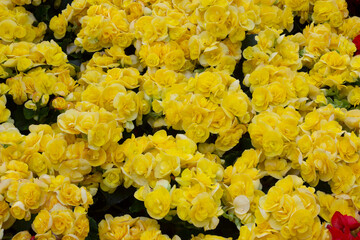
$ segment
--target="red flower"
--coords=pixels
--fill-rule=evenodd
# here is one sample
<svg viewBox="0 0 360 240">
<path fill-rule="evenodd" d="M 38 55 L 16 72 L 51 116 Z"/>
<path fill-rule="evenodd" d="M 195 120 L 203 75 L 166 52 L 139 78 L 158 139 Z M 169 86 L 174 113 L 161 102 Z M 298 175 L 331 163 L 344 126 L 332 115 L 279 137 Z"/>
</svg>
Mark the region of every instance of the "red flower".
<svg viewBox="0 0 360 240">
<path fill-rule="evenodd" d="M 355 54 L 356 55 L 360 54 L 360 35 L 356 36 L 353 40 L 353 42 L 356 46 L 357 50 Z"/>
<path fill-rule="evenodd" d="M 332 239 L 335 240 L 360 240 L 360 233 L 358 233 L 356 237 L 352 235 L 352 231 L 356 230 L 360 227 L 360 223 L 354 218 L 350 216 L 344 215 L 343 216 L 339 211 L 335 212 L 331 220 L 331 225 L 328 225 L 327 227 L 332 235 Z"/>
<path fill-rule="evenodd" d="M 33 237 L 29 240 L 35 240 L 35 236 L 31 236 Z"/>
</svg>

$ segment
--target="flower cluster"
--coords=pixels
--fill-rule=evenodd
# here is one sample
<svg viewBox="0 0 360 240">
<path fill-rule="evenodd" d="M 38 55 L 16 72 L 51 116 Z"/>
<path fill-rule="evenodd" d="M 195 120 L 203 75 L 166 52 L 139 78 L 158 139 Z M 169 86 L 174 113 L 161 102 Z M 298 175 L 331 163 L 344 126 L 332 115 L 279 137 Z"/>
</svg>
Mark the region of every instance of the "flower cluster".
<svg viewBox="0 0 360 240">
<path fill-rule="evenodd" d="M 199 2 L 181 1 L 170 2 L 164 1 L 155 2 L 141 1 L 131 2 L 105 1 L 100 3 L 82 0 L 75 0 L 60 14 L 51 19 L 50 29 L 54 31 L 55 38 L 64 38 L 68 24 L 74 26 L 77 36 L 74 44 L 88 51 L 93 52 L 113 46 L 124 48 L 133 45 L 136 49 L 137 54 L 143 67 L 165 67 L 170 70 L 182 71 L 191 70 L 198 64 L 207 67 L 226 68 L 232 72 L 236 63 L 241 57 L 241 43 L 244 39 L 246 32 L 257 32 L 268 27 L 292 30 L 293 26 L 293 11 L 299 11 L 297 7 L 283 7 L 283 3 L 274 4 L 274 1 L 254 2 L 243 4 L 239 2 L 213 1 L 203 1 Z"/>
<path fill-rule="evenodd" d="M 298 176 L 290 175 L 285 178 L 277 182 L 275 186 L 271 187 L 266 195 L 260 197 L 256 214 L 256 226 L 253 225 L 250 229 L 245 226 L 241 227 L 239 239 L 256 239 L 257 237 L 269 235 L 276 236 L 283 239 L 292 239 L 296 237 L 298 239 L 325 239 L 329 238 L 329 233 L 318 217 L 317 217 L 320 211 L 320 207 L 317 202 L 317 198 L 313 188 L 303 186 L 303 181 Z"/>
<path fill-rule="evenodd" d="M 252 1 L 200 0 L 143 0 L 139 1 L 103 0 L 74 0 L 64 7 L 61 1 L 52 1 L 53 7 L 40 0 L 5 0 L 0 3 L 0 240 L 8 234 L 15 240 L 45 239 L 82 240 L 96 233 L 101 240 L 136 239 L 180 240 L 180 235 L 192 240 L 233 239 L 243 240 L 278 239 L 358 239 L 360 200 L 360 54 L 360 17 L 349 16 L 346 0 L 270 0 Z M 217 236 L 221 221 L 233 222 L 238 231 Z M 186 227 L 189 231 L 170 237 L 172 231 L 159 226 L 168 220 L 180 229 Z M 30 222 L 28 230 L 13 233 L 18 220 Z M 102 199 L 109 205 L 100 215 L 89 207 L 102 205 Z M 48 23 L 38 22 L 34 17 L 44 10 Z M 109 196 L 124 192 L 124 199 L 109 200 Z M 27 11 L 40 5 L 39 10 L 33 13 Z M 96 231 L 93 225 L 94 219 L 99 220 Z M 132 202 L 128 210 L 122 208 Z"/>
<path fill-rule="evenodd" d="M 157 126 L 165 125 L 176 130 L 184 130 L 187 136 L 197 143 L 203 143 L 209 138 L 210 134 L 216 134 L 215 148 L 220 151 L 228 151 L 236 145 L 241 137 L 246 131 L 246 125 L 252 117 L 252 110 L 249 98 L 241 89 L 238 81 L 226 73 L 218 71 L 206 71 L 189 78 L 179 73 L 169 70 L 160 69 L 151 74 L 149 71 L 144 75 L 144 81 L 141 86 L 148 95 L 153 99 L 152 104 L 152 108 L 156 115 L 152 124 L 153 126 Z"/>
<path fill-rule="evenodd" d="M 10 1 L 6 0 L 0 3 L 0 40 L 1 40 L 7 43 L 10 43 L 18 41 L 33 42 L 40 42 L 43 38 L 44 35 L 47 28 L 46 24 L 42 22 L 38 24 L 36 28 L 34 25 L 35 19 L 32 13 L 28 12 L 25 8 L 17 5 L 30 4 L 32 0 L 14 0 Z M 40 4 L 42 0 L 34 0 L 33 4 L 37 2 Z"/>
<path fill-rule="evenodd" d="M 227 167 L 224 172 L 223 186 L 224 194 L 223 200 L 225 207 L 224 207 L 229 219 L 234 221 L 238 224 L 238 220 L 245 224 L 251 224 L 255 222 L 255 213 L 258 207 L 260 197 L 265 195 L 263 191 L 261 191 L 261 185 L 260 180 L 262 175 L 256 167 L 257 167 L 260 160 L 260 156 L 261 152 L 253 149 L 243 151 L 241 158 L 240 156 L 234 164 Z"/>
<path fill-rule="evenodd" d="M 54 67 L 58 67 L 65 66 L 67 62 L 67 56 L 62 50 L 57 43 L 53 41 L 44 41 L 38 44 L 26 42 L 19 42 L 8 44 L 0 44 L 0 78 L 7 78 L 12 75 L 14 71 L 17 72 L 24 72 L 30 69 L 40 66 L 44 65 L 48 65 Z"/>
<path fill-rule="evenodd" d="M 109 214 L 107 214 L 104 219 L 99 224 L 99 233 L 100 239 L 108 240 L 113 239 L 137 239 L 144 240 L 148 239 L 161 240 L 170 240 L 170 238 L 166 235 L 161 233 L 160 227 L 156 220 L 149 218 L 143 217 L 133 218 L 129 215 L 124 215 L 120 217 L 113 217 Z M 172 240 L 176 240 L 180 237 L 175 236 Z"/>
<path fill-rule="evenodd" d="M 59 175 L 56 177 L 44 174 L 39 178 L 30 178 L 31 172 L 25 163 L 17 160 L 12 160 L 7 164 L 3 164 L 4 171 L 1 175 L 1 193 L 4 199 L 0 202 L 2 215 L 1 222 L 5 228 L 14 223 L 15 219 L 29 221 L 32 214 L 37 213 L 37 214 L 31 226 L 39 239 L 46 239 L 51 236 L 54 239 L 61 236 L 65 237 L 69 235 L 76 236 L 77 239 L 85 239 L 89 231 L 89 222 L 86 216 L 86 212 L 88 208 L 93 202 L 91 194 L 83 187 L 80 188 L 70 182 L 69 178 Z"/>
</svg>

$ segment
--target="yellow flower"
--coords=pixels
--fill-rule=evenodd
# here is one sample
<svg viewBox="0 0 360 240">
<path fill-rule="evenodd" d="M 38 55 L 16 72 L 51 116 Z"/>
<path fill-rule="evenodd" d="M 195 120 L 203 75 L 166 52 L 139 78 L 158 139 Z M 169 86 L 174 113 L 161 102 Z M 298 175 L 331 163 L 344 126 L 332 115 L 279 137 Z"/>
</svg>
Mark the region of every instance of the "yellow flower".
<svg viewBox="0 0 360 240">
<path fill-rule="evenodd" d="M 66 234 L 72 232 L 74 224 L 75 218 L 74 214 L 71 210 L 64 208 L 66 209 L 57 209 L 51 212 L 52 223 L 51 230 L 55 235 L 59 235 Z"/>
<path fill-rule="evenodd" d="M 29 182 L 25 183 L 20 184 L 18 191 L 18 198 L 24 205 L 26 209 L 36 209 L 38 208 L 44 203 L 45 199 L 45 194 L 41 188 L 37 184 Z"/>
<path fill-rule="evenodd" d="M 26 210 L 24 204 L 20 201 L 19 201 L 15 203 L 11 206 L 10 212 L 13 217 L 19 220 L 25 219 L 23 220 L 27 221 L 30 220 L 31 216 L 30 211 Z"/>
<path fill-rule="evenodd" d="M 199 92 L 205 96 L 209 96 L 211 94 L 209 93 L 213 93 L 216 91 L 216 87 L 221 83 L 221 79 L 219 75 L 215 73 L 209 72 L 204 72 L 197 76 L 196 81 L 195 87 L 195 91 Z"/>
<path fill-rule="evenodd" d="M 216 133 L 223 132 L 230 128 L 232 123 L 231 119 L 225 112 L 222 107 L 217 107 L 213 113 L 213 116 L 212 121 L 209 127 L 209 131 L 212 133 Z"/>
<path fill-rule="evenodd" d="M 269 130 L 265 132 L 263 136 L 262 147 L 264 151 L 264 153 L 267 157 L 271 157 L 278 156 L 282 153 L 284 147 L 284 143 L 281 135 L 278 131 L 270 130 Z"/>
<path fill-rule="evenodd" d="M 181 115 L 183 108 L 184 108 L 182 103 L 178 101 L 174 101 L 170 100 L 171 101 L 166 102 L 166 104 L 164 107 L 165 120 L 168 125 L 173 127 L 176 130 L 182 130 L 181 123 Z"/>
<path fill-rule="evenodd" d="M 149 240 L 147 239 L 156 240 L 170 240 L 170 238 L 166 235 L 162 235 L 160 230 L 154 229 L 152 230 L 145 230 L 141 235 L 141 236 L 140 240 Z"/>
<path fill-rule="evenodd" d="M 297 199 L 288 194 L 284 194 L 284 202 L 279 211 L 272 212 L 272 216 L 279 225 L 284 225 L 288 222 L 292 215 L 296 210 L 298 206 L 297 205 L 298 203 L 294 200 Z"/>
<path fill-rule="evenodd" d="M 209 129 L 206 126 L 200 125 L 196 123 L 193 123 L 187 127 L 186 132 L 186 136 L 193 140 L 194 142 L 199 143 L 199 142 L 202 143 L 206 141 L 210 135 Z"/>
<path fill-rule="evenodd" d="M 164 69 L 160 69 L 158 70 L 157 70 L 154 77 L 154 81 L 162 87 L 170 87 L 174 85 L 172 84 L 175 84 L 177 80 L 177 76 L 175 71 Z"/>
<path fill-rule="evenodd" d="M 59 66 L 66 63 L 67 61 L 67 56 L 64 52 L 63 53 L 61 48 L 55 41 L 51 40 L 50 42 L 46 41 L 41 42 L 41 43 L 36 45 L 36 49 L 38 53 L 42 54 L 45 58 L 47 64 L 55 66 Z"/>
<path fill-rule="evenodd" d="M 99 225 L 99 236 L 101 240 L 116 239 L 122 239 L 127 237 L 131 237 L 131 230 L 134 229 L 134 233 L 136 233 L 136 229 L 134 227 L 135 224 L 138 220 L 138 218 L 133 218 L 132 219 L 130 215 L 126 215 L 119 217 L 117 217 L 113 218 L 110 214 L 106 214 L 105 219 L 100 222 Z"/>
<path fill-rule="evenodd" d="M 360 88 L 356 86 L 355 88 L 351 89 L 349 93 L 348 94 L 347 98 L 350 104 L 354 105 L 355 106 L 359 105 L 360 103 Z"/>
<path fill-rule="evenodd" d="M 244 195 L 239 195 L 234 199 L 233 203 L 235 214 L 236 216 L 240 218 L 250 210 L 250 202 L 249 198 L 248 198 Z"/>
<path fill-rule="evenodd" d="M 32 236 L 31 235 L 28 231 L 22 231 L 20 232 L 15 235 L 14 235 L 12 239 L 15 240 L 26 240 L 31 239 Z"/>
<path fill-rule="evenodd" d="M 223 213 L 220 206 L 219 207 L 209 193 L 205 192 L 203 192 L 199 194 L 191 201 L 192 206 L 190 210 L 190 222 L 194 224 L 197 227 L 204 227 L 205 230 L 208 230 L 215 229 L 218 224 L 219 220 L 217 217 Z"/>
<path fill-rule="evenodd" d="M 229 93 L 224 96 L 221 105 L 229 117 L 233 118 L 234 116 L 237 117 L 241 118 L 242 117 L 247 113 L 248 109 L 248 100 L 246 96 L 246 95 L 240 93 L 234 92 L 230 93 Z"/>
<path fill-rule="evenodd" d="M 16 201 L 18 188 L 19 184 L 19 183 L 20 182 L 12 180 L 14 181 L 11 181 L 9 185 L 5 195 L 6 195 L 5 197 L 6 201 L 11 202 Z"/>
<path fill-rule="evenodd" d="M 138 87 L 139 86 L 140 74 L 138 70 L 136 68 L 128 67 L 129 68 L 125 68 L 121 71 L 119 79 L 118 79 L 121 84 L 128 89 L 133 89 Z"/>
<path fill-rule="evenodd" d="M 170 209 L 171 198 L 170 195 L 169 191 L 163 186 L 159 185 L 151 192 L 146 195 L 144 203 L 148 213 L 152 218 L 157 219 L 161 219 L 165 217 L 168 213 Z"/>
<path fill-rule="evenodd" d="M 54 236 L 51 231 L 49 231 L 43 234 L 36 234 L 36 240 L 56 240 L 55 234 Z"/>
<path fill-rule="evenodd" d="M 89 148 L 96 149 L 100 149 L 98 148 L 104 145 L 110 140 L 111 134 L 111 133 L 115 127 L 112 129 L 111 128 L 111 124 L 105 123 L 98 123 L 100 124 L 96 124 L 92 129 L 88 131 L 88 134 Z"/>
<path fill-rule="evenodd" d="M 118 33 L 116 37 L 115 38 L 114 37 L 112 42 L 114 46 L 118 46 L 122 48 L 126 48 L 130 46 L 132 43 L 134 39 L 134 33 L 127 33 L 125 32 L 121 33 L 122 32 Z"/>
<path fill-rule="evenodd" d="M 329 181 L 334 175 L 335 169 L 336 171 L 337 166 L 333 158 L 330 153 L 321 149 L 315 149 L 313 153 L 309 155 L 308 160 L 310 159 L 311 162 L 313 162 L 316 169 L 318 171 L 320 180 L 325 181 Z"/>
<path fill-rule="evenodd" d="M 308 210 L 304 209 L 299 209 L 292 214 L 290 219 L 287 225 L 283 225 L 281 229 L 281 235 L 285 238 L 290 238 L 295 237 L 298 239 L 308 239 L 311 237 L 313 224 L 314 222 L 314 218 Z"/>
<path fill-rule="evenodd" d="M 274 186 L 270 188 L 267 194 L 267 195 L 260 197 L 259 202 L 259 207 L 265 211 L 268 212 L 275 212 L 280 210 L 283 205 L 284 199 L 284 192 L 282 188 L 277 186 Z"/>
<path fill-rule="evenodd" d="M 200 43 L 199 39 L 198 39 L 197 35 L 192 35 L 194 36 L 191 36 L 188 42 L 188 45 L 190 54 L 190 58 L 191 60 L 195 60 L 199 58 L 201 52 Z"/>
<path fill-rule="evenodd" d="M 9 218 L 10 217 L 9 206 L 7 202 L 3 200 L 4 201 L 0 201 L 0 221 L 1 223 L 6 222 Z"/>
<path fill-rule="evenodd" d="M 175 50 L 170 52 L 169 52 L 165 55 L 164 60 L 165 65 L 167 69 L 172 70 L 179 70 L 183 67 L 185 63 L 185 59 L 184 52 L 181 50 Z"/>
<path fill-rule="evenodd" d="M 130 174 L 131 174 L 131 179 L 137 184 L 141 186 L 146 184 L 147 183 L 149 178 L 152 177 L 154 164 L 155 160 L 154 156 L 150 153 L 145 153 L 147 154 L 140 154 L 134 157 L 132 161 L 128 161 L 124 166 L 124 170 Z M 161 176 L 160 172 L 157 172 L 158 176 Z M 159 168 L 158 171 L 160 170 Z"/>
<path fill-rule="evenodd" d="M 4 174 L 3 178 L 8 178 L 18 180 L 22 178 L 26 178 L 29 174 L 28 166 L 26 163 L 16 160 L 11 160 L 11 161 L 7 163 L 7 169 L 6 174 Z"/>
<path fill-rule="evenodd" d="M 83 239 L 87 237 L 90 230 L 89 223 L 89 221 L 86 215 L 86 211 L 85 214 L 82 214 L 78 217 L 76 219 L 74 223 L 74 235 L 81 239 Z M 75 214 L 76 216 L 76 213 Z"/>
<path fill-rule="evenodd" d="M 360 110 L 358 109 L 353 109 L 351 110 L 346 112 L 344 118 L 344 123 L 351 129 L 356 129 L 360 128 Z"/>
<path fill-rule="evenodd" d="M 58 110 L 65 110 L 67 107 L 67 102 L 64 98 L 60 97 L 57 97 L 53 99 L 51 103 L 53 108 L 57 109 Z"/>
<path fill-rule="evenodd" d="M 234 147 L 239 141 L 242 136 L 246 131 L 246 127 L 242 124 L 236 124 L 236 121 L 230 128 L 224 131 L 220 132 L 215 142 L 215 146 L 217 150 L 218 149 L 222 151 L 227 151 Z"/>
<path fill-rule="evenodd" d="M 36 152 L 31 155 L 31 156 L 28 163 L 29 169 L 35 173 L 39 176 L 43 175 L 41 174 L 46 174 L 50 165 L 47 158 L 44 155 L 37 152 Z"/>
<path fill-rule="evenodd" d="M 86 160 L 81 158 L 79 159 L 75 159 L 63 161 L 60 164 L 58 170 L 61 175 L 65 176 L 70 178 L 72 182 L 79 182 L 83 180 L 85 175 L 89 174 L 90 173 L 92 169 L 90 163 Z"/>
<path fill-rule="evenodd" d="M 115 191 L 116 188 L 121 184 L 122 180 L 122 173 L 120 168 L 111 168 L 113 169 L 108 169 L 103 175 L 104 178 L 100 185 L 102 190 L 107 191 Z"/>
<path fill-rule="evenodd" d="M 48 211 L 44 210 L 41 210 L 36 216 L 32 224 L 32 229 L 38 234 L 43 234 L 45 233 L 51 228 L 52 224 L 52 220 L 51 215 Z"/>
<path fill-rule="evenodd" d="M 60 239 L 63 240 L 78 240 L 79 239 L 76 235 L 70 234 L 66 235 L 65 235 Z"/>
<path fill-rule="evenodd" d="M 78 206 L 82 201 L 82 196 L 83 194 L 81 190 L 76 185 L 68 183 L 64 183 L 61 187 L 60 191 L 58 193 L 58 198 L 61 203 L 65 205 Z"/>
<path fill-rule="evenodd" d="M 297 75 L 293 80 L 293 85 L 295 89 L 295 91 L 297 95 L 297 97 L 301 98 L 302 97 L 306 97 L 308 95 L 309 91 L 309 86 L 307 82 L 306 81 L 305 77 L 300 76 L 302 75 Z"/>
<path fill-rule="evenodd" d="M 99 113 L 97 112 L 80 112 L 79 116 L 77 118 L 76 125 L 75 129 L 83 133 L 87 134 L 89 130 L 93 128 L 99 121 Z"/>
<path fill-rule="evenodd" d="M 238 239 L 236 240 L 246 240 L 253 239 L 255 238 L 254 233 L 254 231 L 250 231 L 252 230 L 247 226 L 244 226 L 244 225 L 240 227 L 240 234 Z"/>
<path fill-rule="evenodd" d="M 327 104 L 327 100 L 324 94 L 320 94 L 316 96 L 315 102 L 321 104 L 325 105 Z"/>
<path fill-rule="evenodd" d="M 357 152 L 357 148 L 356 143 L 352 141 L 350 134 L 346 134 L 342 137 L 338 137 L 337 140 L 337 146 L 339 154 L 342 160 L 346 162 L 347 163 L 354 163 L 358 161 L 359 159 L 359 155 Z"/>
<path fill-rule="evenodd" d="M 44 155 L 49 159 L 51 163 L 55 165 L 60 163 L 61 162 L 65 159 L 65 156 L 67 144 L 66 140 L 62 138 L 54 138 L 47 143 Z"/>
<path fill-rule="evenodd" d="M 231 177 L 231 184 L 228 189 L 228 193 L 230 194 L 230 200 L 228 201 L 232 202 L 237 196 L 242 195 L 246 196 L 250 198 L 254 196 L 254 184 L 252 178 L 247 174 L 237 174 Z"/>
<path fill-rule="evenodd" d="M 278 158 L 269 158 L 265 160 L 264 161 L 264 170 L 271 176 L 275 178 L 280 179 L 290 170 L 291 166 L 289 162 L 288 163 L 286 159 Z"/>
<path fill-rule="evenodd" d="M 30 0 L 12 0 L 13 3 L 17 5 L 20 5 L 31 4 L 32 1 Z"/>
<path fill-rule="evenodd" d="M 4 95 L 0 97 L 0 123 L 5 122 L 7 121 L 11 114 L 10 110 L 8 109 L 6 109 L 6 99 L 5 95 Z"/>
<path fill-rule="evenodd" d="M 159 65 L 160 64 L 160 60 L 159 56 L 155 53 L 149 53 L 146 58 L 145 61 L 146 65 L 149 67 L 155 67 Z"/>
<path fill-rule="evenodd" d="M 346 69 L 350 62 L 350 59 L 348 55 L 341 55 L 336 51 L 331 51 L 321 56 L 320 61 L 324 63 L 333 70 L 337 70 L 341 71 Z"/>
<path fill-rule="evenodd" d="M 114 109 L 113 101 L 116 95 L 120 92 L 126 93 L 126 91 L 125 87 L 121 84 L 116 83 L 117 81 L 115 78 L 114 81 L 115 83 L 112 84 L 105 87 L 101 93 L 101 98 L 100 96 L 99 103 L 100 107 L 104 107 L 105 109 L 109 111 L 113 111 Z M 113 80 L 114 79 L 109 78 L 111 69 L 108 73 L 109 81 Z"/>
<path fill-rule="evenodd" d="M 71 134 L 78 134 L 81 132 L 76 129 L 75 130 L 77 118 L 80 114 L 77 110 L 73 109 L 70 109 L 64 113 L 60 114 L 57 119 L 57 122 L 58 126 L 63 132 Z"/>
<path fill-rule="evenodd" d="M 15 36 L 17 28 L 18 25 L 13 20 L 9 19 L 5 19 L 0 22 L 0 38 L 5 41 L 7 42 L 11 42 L 16 38 Z"/>
<path fill-rule="evenodd" d="M 305 116 L 305 120 L 304 122 L 301 126 L 302 129 L 307 131 L 312 130 L 316 130 L 315 126 L 320 122 L 320 115 L 318 111 L 313 111 L 309 113 Z"/>
<path fill-rule="evenodd" d="M 287 92 L 286 85 L 282 84 L 279 82 L 273 82 L 267 87 L 270 92 L 272 97 L 271 104 L 276 105 L 284 104 L 287 98 Z"/>
<path fill-rule="evenodd" d="M 132 91 L 130 91 L 126 93 L 119 92 L 115 97 L 113 101 L 113 106 L 117 109 L 118 121 L 124 122 L 131 121 L 135 120 L 138 115 L 137 108 L 138 110 L 138 108 L 136 100 L 136 93 Z"/>
<path fill-rule="evenodd" d="M 162 40 L 167 38 L 168 36 L 168 29 L 167 24 L 165 19 L 161 17 L 154 17 L 151 22 L 152 27 L 153 26 L 155 33 L 156 31 L 157 38 L 158 40 Z"/>
<path fill-rule="evenodd" d="M 34 85 L 36 90 L 37 94 L 45 95 L 49 95 L 53 94 L 55 85 L 57 80 L 54 76 L 43 74 L 38 74 L 38 76 L 36 76 L 37 80 Z"/>
<path fill-rule="evenodd" d="M 315 23 L 322 23 L 330 19 L 331 15 L 336 14 L 338 11 L 337 7 L 335 3 L 335 2 L 327 0 L 324 0 L 320 1 L 316 1 L 314 5 L 314 11 L 313 16 L 312 16 Z M 337 27 L 339 26 L 334 26 Z"/>
<path fill-rule="evenodd" d="M 342 24 L 339 28 L 339 34 L 341 34 L 349 38 L 349 39 L 353 39 L 359 34 L 358 31 L 360 24 L 360 20 L 358 17 L 354 16 L 353 17 L 349 17 L 345 19 L 344 19 Z"/>
<path fill-rule="evenodd" d="M 104 149 L 100 148 L 99 150 L 95 150 L 89 149 L 86 153 L 88 162 L 92 165 L 90 166 L 96 167 L 101 165 L 105 163 L 107 159 L 106 158 L 106 153 Z"/>
<path fill-rule="evenodd" d="M 210 66 L 215 66 L 221 63 L 219 62 L 223 59 L 224 53 L 228 52 L 227 46 L 224 44 L 218 44 L 216 45 L 206 49 L 205 50 L 200 56 L 199 59 L 200 64 L 205 67 Z"/>
<path fill-rule="evenodd" d="M 223 176 L 223 169 L 221 165 L 211 160 L 204 158 L 197 161 L 197 169 L 208 176 L 208 177 L 212 179 L 221 180 Z"/>
<path fill-rule="evenodd" d="M 31 66 L 32 68 L 33 63 L 31 59 L 27 58 L 28 57 L 21 56 L 21 57 L 17 59 L 17 70 L 21 72 L 22 72 L 30 68 Z"/>
<path fill-rule="evenodd" d="M 270 91 L 265 87 L 257 87 L 254 91 L 252 95 L 252 103 L 255 110 L 259 112 L 267 109 L 269 105 L 272 100 L 272 96 Z"/>
<path fill-rule="evenodd" d="M 352 189 L 355 182 L 356 178 L 353 174 L 352 169 L 348 166 L 344 164 L 338 164 L 337 170 L 335 172 L 333 177 L 329 182 L 332 192 L 335 194 L 347 193 Z"/>
<path fill-rule="evenodd" d="M 290 7 L 292 10 L 293 11 L 307 11 L 309 8 L 309 0 L 299 0 L 301 1 L 293 0 L 285 0 L 285 2 L 286 6 Z"/>
<path fill-rule="evenodd" d="M 86 101 L 91 103 L 98 104 L 101 96 L 102 88 L 99 87 L 93 84 L 90 84 L 81 94 L 81 99 L 82 101 Z"/>
<path fill-rule="evenodd" d="M 179 157 L 165 154 L 164 153 L 160 153 L 155 157 L 156 165 L 154 169 L 154 176 L 159 179 L 168 177 L 171 174 L 177 177 L 180 173 L 180 161 Z"/>
<path fill-rule="evenodd" d="M 12 78 L 8 78 L 6 81 L 6 83 L 10 89 L 9 94 L 12 95 L 14 102 L 19 105 L 22 105 L 28 98 L 25 91 L 26 89 L 25 83 L 22 80 L 22 75 L 18 75 Z"/>
<path fill-rule="evenodd" d="M 54 32 L 54 36 L 56 39 L 60 39 L 64 37 L 66 33 L 66 28 L 67 30 L 68 23 L 64 15 L 60 14 L 58 16 L 54 16 L 50 21 L 49 28 Z"/>
</svg>

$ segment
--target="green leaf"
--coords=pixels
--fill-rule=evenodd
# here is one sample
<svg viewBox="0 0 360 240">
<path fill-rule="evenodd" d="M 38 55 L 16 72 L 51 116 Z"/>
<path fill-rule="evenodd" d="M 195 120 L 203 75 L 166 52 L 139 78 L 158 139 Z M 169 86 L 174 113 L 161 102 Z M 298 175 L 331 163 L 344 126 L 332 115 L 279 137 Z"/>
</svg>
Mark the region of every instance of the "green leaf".
<svg viewBox="0 0 360 240">
<path fill-rule="evenodd" d="M 33 119 L 33 116 L 34 118 L 36 112 L 30 109 L 28 109 L 24 107 L 23 110 L 23 112 L 25 119 L 30 120 L 28 119 Z"/>
<path fill-rule="evenodd" d="M 140 201 L 136 199 L 135 199 L 133 203 L 132 204 L 129 209 L 131 213 L 137 213 L 143 210 L 145 210 L 144 202 Z"/>
<path fill-rule="evenodd" d="M 43 122 L 43 121 L 48 115 L 49 111 L 49 107 L 44 107 L 40 109 L 38 114 L 39 118 L 39 122 Z"/>
<path fill-rule="evenodd" d="M 124 187 L 120 186 L 122 187 L 118 187 L 116 191 L 114 193 L 110 194 L 106 192 L 103 192 L 104 195 L 106 199 L 107 205 L 108 206 L 112 206 L 120 203 L 126 199 L 134 194 L 134 189 L 130 188 L 128 189 Z"/>
<path fill-rule="evenodd" d="M 49 13 L 48 13 L 51 6 L 49 5 L 40 5 L 36 7 L 34 13 L 35 18 L 40 22 L 49 22 L 50 20 Z"/>
<path fill-rule="evenodd" d="M 96 198 L 95 204 L 90 208 L 91 212 L 95 213 L 105 212 L 115 205 L 121 206 L 121 203 L 127 199 L 134 194 L 135 190 L 134 188 L 128 188 L 128 189 L 122 186 L 119 186 L 115 192 L 111 194 L 103 191 L 102 192 L 101 188 L 95 196 L 95 200 Z"/>
<path fill-rule="evenodd" d="M 29 231 L 31 229 L 31 225 L 36 216 L 34 213 L 31 217 L 32 218 L 28 221 L 22 220 L 17 220 L 12 227 L 12 229 L 13 229 L 17 232 L 25 231 Z"/>
<path fill-rule="evenodd" d="M 89 221 L 89 225 L 90 229 L 88 236 L 84 239 L 87 240 L 95 240 L 99 239 L 98 234 L 98 227 L 97 223 L 92 217 L 88 217 Z"/>
</svg>

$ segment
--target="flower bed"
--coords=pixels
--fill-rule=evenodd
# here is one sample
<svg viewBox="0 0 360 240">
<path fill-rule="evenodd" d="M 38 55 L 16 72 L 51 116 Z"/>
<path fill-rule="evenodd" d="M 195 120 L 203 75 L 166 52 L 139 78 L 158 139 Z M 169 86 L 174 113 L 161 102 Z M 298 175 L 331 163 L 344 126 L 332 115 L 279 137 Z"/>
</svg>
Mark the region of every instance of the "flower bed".
<svg viewBox="0 0 360 240">
<path fill-rule="evenodd" d="M 360 136 L 360 34 L 359 1 L 331 0 L 246 0 L 242 1 L 212 0 L 140 0 L 2 0 L 0 7 L 0 239 L 59 239 L 68 240 L 173 239 L 236 239 L 240 240 L 281 239 L 360 239 Z"/>
</svg>

